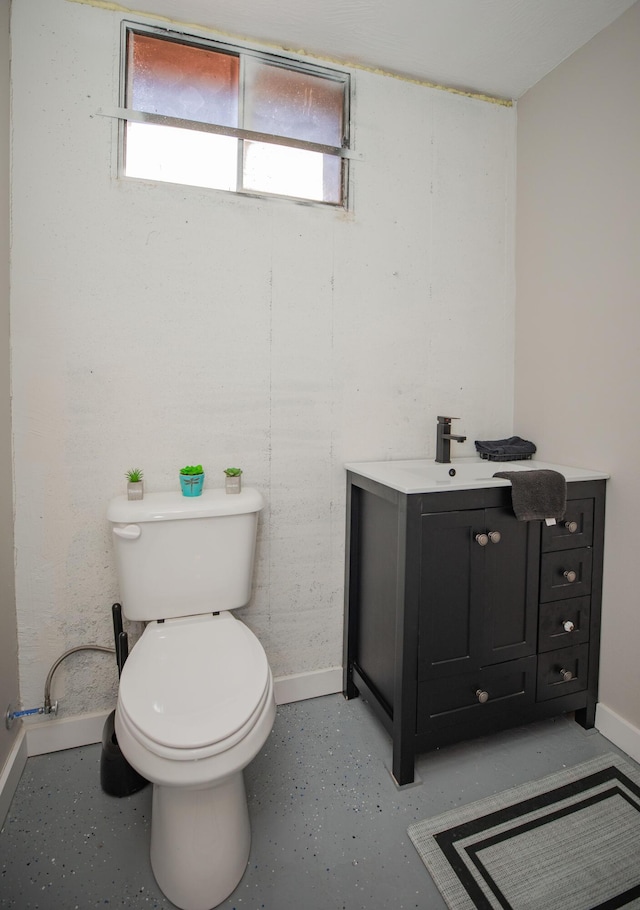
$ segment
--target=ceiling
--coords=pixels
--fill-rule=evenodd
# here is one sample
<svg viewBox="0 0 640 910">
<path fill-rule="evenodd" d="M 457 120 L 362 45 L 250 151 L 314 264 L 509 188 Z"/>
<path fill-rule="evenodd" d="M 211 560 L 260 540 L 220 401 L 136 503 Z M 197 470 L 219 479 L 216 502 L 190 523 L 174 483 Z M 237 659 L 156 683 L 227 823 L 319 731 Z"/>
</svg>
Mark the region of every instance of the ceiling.
<svg viewBox="0 0 640 910">
<path fill-rule="evenodd" d="M 204 27 L 233 36 L 354 65 L 377 69 L 409 78 L 505 99 L 516 99 L 634 4 L 635 0 L 120 0 L 118 7 Z"/>
</svg>

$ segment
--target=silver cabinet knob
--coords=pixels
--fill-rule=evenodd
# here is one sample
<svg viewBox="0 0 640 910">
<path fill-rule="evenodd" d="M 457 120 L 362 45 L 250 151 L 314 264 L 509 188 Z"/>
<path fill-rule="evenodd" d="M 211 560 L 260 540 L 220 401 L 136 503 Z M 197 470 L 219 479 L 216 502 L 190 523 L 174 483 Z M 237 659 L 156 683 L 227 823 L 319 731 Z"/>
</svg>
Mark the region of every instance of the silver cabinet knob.
<svg viewBox="0 0 640 910">
<path fill-rule="evenodd" d="M 574 570 L 564 570 L 563 575 L 567 580 L 568 582 L 572 583 L 576 581 L 577 575 Z"/>
<path fill-rule="evenodd" d="M 489 699 L 489 693 L 483 690 L 479 689 L 475 693 L 480 704 L 485 704 Z"/>
<path fill-rule="evenodd" d="M 565 521 L 564 526 L 571 534 L 575 533 L 578 529 L 578 524 L 574 519 L 569 521 Z"/>
<path fill-rule="evenodd" d="M 572 632 L 576 629 L 574 624 L 571 620 L 567 620 L 562 622 L 562 624 L 564 631 L 568 632 Z"/>
<path fill-rule="evenodd" d="M 560 671 L 560 675 L 562 679 L 562 681 L 567 682 L 573 679 L 573 674 L 570 670 L 562 668 Z"/>
<path fill-rule="evenodd" d="M 489 540 L 494 544 L 498 544 L 501 539 L 501 533 L 498 531 L 490 531 L 488 534 Z"/>
<path fill-rule="evenodd" d="M 475 539 L 478 544 L 483 547 L 487 545 L 489 541 L 489 536 L 485 533 L 479 533 L 475 535 Z"/>
</svg>

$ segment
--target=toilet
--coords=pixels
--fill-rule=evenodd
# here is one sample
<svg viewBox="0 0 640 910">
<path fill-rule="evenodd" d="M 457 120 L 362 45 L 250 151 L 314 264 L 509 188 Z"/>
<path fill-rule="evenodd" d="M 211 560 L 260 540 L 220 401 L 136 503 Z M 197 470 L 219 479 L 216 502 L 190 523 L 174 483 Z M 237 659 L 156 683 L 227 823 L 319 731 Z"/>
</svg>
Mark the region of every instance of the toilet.
<svg viewBox="0 0 640 910">
<path fill-rule="evenodd" d="M 114 727 L 121 752 L 134 769 L 153 783 L 150 857 L 154 875 L 165 896 L 182 910 L 210 910 L 225 900 L 238 885 L 247 865 L 251 837 L 243 771 L 262 748 L 273 726 L 275 711 L 273 679 L 264 649 L 252 631 L 233 615 L 233 610 L 246 604 L 250 598 L 258 519 L 264 503 L 259 491 L 245 487 L 240 494 L 229 495 L 223 490 L 204 491 L 200 497 L 184 497 L 178 492 L 146 494 L 143 500 L 129 501 L 124 495 L 109 502 L 107 517 L 111 525 L 123 613 L 127 619 L 147 623 L 122 669 Z"/>
</svg>

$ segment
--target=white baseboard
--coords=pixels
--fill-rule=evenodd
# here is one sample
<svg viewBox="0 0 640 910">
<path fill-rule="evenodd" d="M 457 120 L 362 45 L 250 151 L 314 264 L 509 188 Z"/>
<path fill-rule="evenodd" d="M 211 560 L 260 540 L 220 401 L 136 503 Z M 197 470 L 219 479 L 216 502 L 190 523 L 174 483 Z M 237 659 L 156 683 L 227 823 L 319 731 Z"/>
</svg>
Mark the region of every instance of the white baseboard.
<svg viewBox="0 0 640 910">
<path fill-rule="evenodd" d="M 24 727 L 27 743 L 28 757 L 101 742 L 103 727 L 109 711 L 102 711 L 93 713 L 61 718 L 40 718 L 25 722 Z M 342 691 L 342 667 L 335 667 L 322 670 L 276 678 L 274 682 L 276 700 L 279 705 L 336 693 Z"/>
<path fill-rule="evenodd" d="M 280 705 L 313 698 L 337 693 L 342 691 L 343 685 L 342 677 L 343 673 L 342 667 L 333 667 L 325 669 L 276 678 L 274 682 L 275 695 L 277 704 Z"/>
<path fill-rule="evenodd" d="M 0 776 L 0 829 L 3 824 L 26 763 L 28 756 L 27 742 L 24 727 L 18 733 L 15 741 L 10 751 Z"/>
<path fill-rule="evenodd" d="M 621 717 L 605 705 L 599 702 L 596 708 L 595 725 L 598 731 L 620 749 L 640 764 L 640 730 Z"/>
<path fill-rule="evenodd" d="M 92 713 L 62 718 L 46 719 L 27 724 L 26 731 L 29 757 L 95 743 L 101 742 L 103 726 L 110 711 L 101 711 Z"/>
</svg>

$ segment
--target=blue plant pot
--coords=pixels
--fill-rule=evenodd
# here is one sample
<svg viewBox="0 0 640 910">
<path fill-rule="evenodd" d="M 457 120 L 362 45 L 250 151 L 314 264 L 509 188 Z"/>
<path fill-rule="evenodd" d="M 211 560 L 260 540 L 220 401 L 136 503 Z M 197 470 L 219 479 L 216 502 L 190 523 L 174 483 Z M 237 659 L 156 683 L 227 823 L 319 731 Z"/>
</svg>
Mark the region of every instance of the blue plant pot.
<svg viewBox="0 0 640 910">
<path fill-rule="evenodd" d="M 182 495 L 191 497 L 200 496 L 202 493 L 204 483 L 205 473 L 194 475 L 186 475 L 180 474 L 180 480 Z"/>
</svg>

